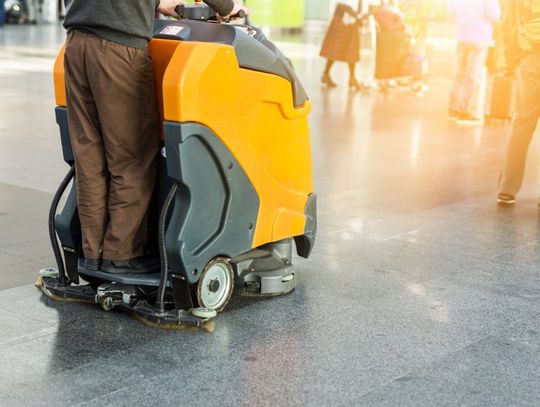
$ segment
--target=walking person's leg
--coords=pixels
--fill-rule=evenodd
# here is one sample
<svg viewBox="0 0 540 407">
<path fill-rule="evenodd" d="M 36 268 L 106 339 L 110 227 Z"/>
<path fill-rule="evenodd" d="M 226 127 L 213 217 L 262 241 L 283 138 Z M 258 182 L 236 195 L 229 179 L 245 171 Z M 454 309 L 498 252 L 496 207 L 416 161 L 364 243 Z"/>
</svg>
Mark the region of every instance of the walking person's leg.
<svg viewBox="0 0 540 407">
<path fill-rule="evenodd" d="M 504 164 L 500 176 L 499 185 L 500 203 L 512 203 L 515 197 L 521 188 L 523 180 L 528 149 L 540 117 L 540 54 L 528 55 L 522 62 L 518 74 L 518 91 L 516 111 L 513 121 Z"/>
<path fill-rule="evenodd" d="M 463 85 L 466 74 L 466 64 L 468 57 L 468 49 L 467 44 L 459 43 L 457 49 L 457 64 L 455 76 L 451 90 L 448 110 L 450 119 L 457 119 L 457 117 L 465 111 L 465 106 L 463 106 L 462 96 L 463 92 Z"/>
<path fill-rule="evenodd" d="M 463 110 L 462 111 L 465 120 L 469 119 L 478 121 L 477 115 L 478 107 L 476 101 L 482 78 L 482 74 L 485 64 L 488 50 L 486 47 L 472 44 L 468 44 L 467 58 L 466 58 L 464 75 L 462 79 L 461 100 L 460 104 Z"/>
<path fill-rule="evenodd" d="M 362 87 L 360 83 L 358 81 L 356 77 L 356 63 L 350 63 L 348 64 L 349 70 L 349 87 L 353 90 L 360 90 Z"/>
<path fill-rule="evenodd" d="M 65 5 L 64 0 L 58 0 L 58 13 L 59 19 L 61 19 L 65 18 Z"/>
<path fill-rule="evenodd" d="M 333 66 L 335 61 L 330 59 L 328 59 L 325 66 L 323 73 L 322 80 L 321 78 L 322 83 L 329 87 L 336 87 L 337 85 L 336 83 L 332 81 L 330 74 L 331 69 Z"/>
<path fill-rule="evenodd" d="M 39 4 L 38 0 L 26 0 L 26 4 L 28 13 L 28 17 L 29 23 L 33 24 L 37 23 L 38 14 L 39 8 Z"/>
</svg>

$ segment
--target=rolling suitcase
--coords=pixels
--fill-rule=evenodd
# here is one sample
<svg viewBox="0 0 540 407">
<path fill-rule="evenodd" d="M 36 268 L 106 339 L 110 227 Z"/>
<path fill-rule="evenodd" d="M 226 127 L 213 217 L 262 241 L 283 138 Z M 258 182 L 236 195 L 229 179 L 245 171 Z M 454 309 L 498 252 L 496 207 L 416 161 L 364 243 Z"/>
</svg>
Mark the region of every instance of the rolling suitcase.
<svg viewBox="0 0 540 407">
<path fill-rule="evenodd" d="M 497 120 L 511 120 L 514 112 L 516 97 L 516 79 L 500 74 L 496 74 L 491 77 L 489 81 L 489 91 L 487 95 L 486 107 L 487 107 L 485 118 Z"/>
<path fill-rule="evenodd" d="M 401 76 L 402 63 L 409 54 L 411 50 L 410 41 L 410 37 L 406 34 L 402 32 L 392 32 L 384 29 L 380 29 L 377 35 L 376 56 L 375 79 L 379 80 L 394 79 Z"/>
<path fill-rule="evenodd" d="M 415 54 L 408 54 L 403 60 L 401 67 L 400 76 L 405 77 L 410 77 L 416 80 L 420 80 L 425 76 L 427 60 L 421 55 Z"/>
</svg>

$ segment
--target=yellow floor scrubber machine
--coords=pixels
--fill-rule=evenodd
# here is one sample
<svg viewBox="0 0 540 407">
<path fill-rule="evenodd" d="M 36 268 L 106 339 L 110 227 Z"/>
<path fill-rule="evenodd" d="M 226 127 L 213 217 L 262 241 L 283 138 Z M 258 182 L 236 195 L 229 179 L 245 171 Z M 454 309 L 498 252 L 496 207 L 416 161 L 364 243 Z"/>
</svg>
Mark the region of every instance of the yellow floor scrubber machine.
<svg viewBox="0 0 540 407">
<path fill-rule="evenodd" d="M 202 327 L 224 308 L 234 291 L 246 296 L 273 296 L 288 293 L 297 286 L 293 264 L 293 242 L 299 255 L 307 258 L 312 250 L 316 233 L 316 196 L 313 192 L 308 118 L 310 102 L 291 65 L 278 48 L 255 27 L 217 22 L 215 12 L 205 4 L 198 3 L 178 8 L 181 20 L 156 20 L 153 39 L 149 45 L 155 78 L 157 98 L 162 120 L 162 144 L 159 180 L 150 214 L 149 250 L 159 254 L 162 269 L 156 274 L 112 274 L 84 269 L 75 188 L 71 182 L 75 175 L 68 129 L 62 51 L 58 56 L 55 67 L 56 117 L 60 130 L 64 159 L 72 167 L 53 199 L 49 216 L 49 231 L 58 269 L 42 269 L 37 284 L 48 297 L 58 300 L 97 303 L 105 310 L 116 308 L 128 311 L 150 325 L 171 328 L 190 326 Z M 71 184 L 61 210 L 59 203 Z"/>
</svg>

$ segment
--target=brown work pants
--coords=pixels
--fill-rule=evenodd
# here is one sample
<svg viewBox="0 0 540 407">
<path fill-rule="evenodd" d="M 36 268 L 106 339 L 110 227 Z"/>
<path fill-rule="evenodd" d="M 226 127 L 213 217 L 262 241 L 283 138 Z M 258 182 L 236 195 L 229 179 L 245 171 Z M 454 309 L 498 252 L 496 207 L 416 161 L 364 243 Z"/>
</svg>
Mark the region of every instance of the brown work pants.
<svg viewBox="0 0 540 407">
<path fill-rule="evenodd" d="M 78 210 L 82 228 L 82 242 L 85 258 L 92 259 L 124 260 L 143 255 L 147 232 L 147 211 L 154 187 L 156 175 L 155 161 L 159 146 L 159 121 L 151 63 L 147 51 L 128 47 L 77 31 L 71 31 L 68 35 L 65 51 L 65 70 L 69 129 L 76 167 Z"/>
</svg>

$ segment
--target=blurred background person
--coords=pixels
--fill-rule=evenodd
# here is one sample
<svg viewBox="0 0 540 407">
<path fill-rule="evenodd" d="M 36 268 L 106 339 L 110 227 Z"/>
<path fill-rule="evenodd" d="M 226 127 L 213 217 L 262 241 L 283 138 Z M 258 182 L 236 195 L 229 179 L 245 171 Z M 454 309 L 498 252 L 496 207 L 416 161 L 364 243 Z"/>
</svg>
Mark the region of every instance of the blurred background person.
<svg viewBox="0 0 540 407">
<path fill-rule="evenodd" d="M 473 101 L 478 91 L 482 76 L 482 70 L 486 61 L 488 49 L 493 43 L 493 24 L 501 18 L 501 11 L 499 0 L 449 0 L 449 12 L 455 18 L 457 29 L 457 71 L 451 93 L 448 111 L 450 120 L 454 120 L 461 123 L 482 124 L 482 119 L 476 116 L 478 108 Z"/>
<path fill-rule="evenodd" d="M 63 0 L 58 0 L 58 13 L 59 19 L 64 19 L 65 17 L 65 1 Z"/>
<path fill-rule="evenodd" d="M 380 6 L 373 13 L 373 15 L 378 27 L 377 31 L 376 48 L 375 77 L 379 84 L 379 87 L 383 90 L 392 85 L 392 81 L 400 76 L 401 64 L 404 59 L 410 52 L 410 36 L 407 35 L 403 15 L 400 11 L 397 2 L 389 1 L 382 1 Z"/>
<path fill-rule="evenodd" d="M 0 27 L 3 27 L 5 22 L 5 9 L 4 0 L 0 0 Z"/>
<path fill-rule="evenodd" d="M 40 6 L 40 1 L 38 0 L 26 0 L 26 4 L 28 13 L 28 23 L 31 24 L 37 24 Z"/>
<path fill-rule="evenodd" d="M 338 61 L 347 63 L 349 67 L 349 87 L 353 90 L 357 90 L 361 89 L 361 85 L 356 78 L 356 65 L 360 60 L 360 28 L 362 20 L 362 0 L 359 0 L 357 11 L 347 4 L 341 3 L 337 4 L 332 21 L 328 29 L 321 49 L 320 56 L 327 59 L 327 62 L 321 79 L 322 83 L 328 87 L 336 87 L 337 85 L 331 78 L 330 72 L 334 62 Z"/>
<path fill-rule="evenodd" d="M 373 12 L 374 17 L 379 26 L 385 30 L 392 32 L 402 32 L 406 30 L 406 26 L 403 19 L 403 14 L 396 3 L 389 1 L 382 1 L 380 7 Z"/>
<path fill-rule="evenodd" d="M 517 93 L 517 103 L 512 125 L 505 161 L 500 176 L 498 202 L 503 205 L 511 205 L 515 203 L 515 197 L 521 188 L 525 169 L 525 165 L 529 146 L 540 116 L 540 0 L 511 0 L 506 7 L 503 22 L 506 61 L 510 74 L 516 71 L 518 84 Z"/>
</svg>

